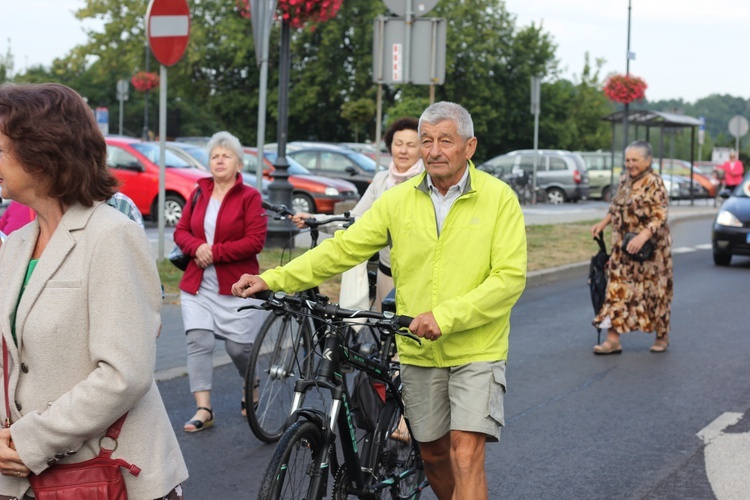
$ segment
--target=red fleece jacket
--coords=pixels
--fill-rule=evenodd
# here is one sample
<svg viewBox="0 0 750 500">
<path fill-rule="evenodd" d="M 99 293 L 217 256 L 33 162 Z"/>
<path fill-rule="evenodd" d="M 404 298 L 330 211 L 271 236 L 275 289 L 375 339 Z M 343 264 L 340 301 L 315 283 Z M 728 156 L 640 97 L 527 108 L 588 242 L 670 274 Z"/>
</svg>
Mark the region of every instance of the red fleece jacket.
<svg viewBox="0 0 750 500">
<path fill-rule="evenodd" d="M 235 184 L 224 197 L 218 213 L 213 244 L 211 248 L 219 283 L 219 293 L 223 295 L 231 295 L 231 286 L 245 273 L 258 274 L 259 266 L 257 256 L 264 247 L 267 230 L 267 218 L 261 204 L 261 196 L 258 191 L 242 183 L 242 177 L 238 175 Z M 194 256 L 200 245 L 207 242 L 203 225 L 208 203 L 214 188 L 214 182 L 211 177 L 198 180 L 199 193 L 196 199 L 194 190 L 184 208 L 183 213 L 174 233 L 174 241 L 186 255 Z M 203 275 L 203 270 L 191 259 L 180 283 L 179 289 L 192 294 L 197 294 Z"/>
</svg>

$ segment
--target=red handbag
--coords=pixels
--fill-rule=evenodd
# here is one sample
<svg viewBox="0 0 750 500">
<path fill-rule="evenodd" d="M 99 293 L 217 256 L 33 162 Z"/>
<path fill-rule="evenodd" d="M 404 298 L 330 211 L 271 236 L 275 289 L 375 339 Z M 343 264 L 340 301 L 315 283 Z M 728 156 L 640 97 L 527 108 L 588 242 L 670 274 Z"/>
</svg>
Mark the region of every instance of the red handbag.
<svg viewBox="0 0 750 500">
<path fill-rule="evenodd" d="M 140 468 L 121 459 L 112 459 L 111 454 L 117 449 L 117 439 L 127 416 L 126 412 L 114 423 L 109 428 L 99 441 L 100 451 L 97 457 L 80 463 L 53 465 L 38 475 L 30 474 L 28 479 L 37 500 L 83 500 L 87 499 L 108 500 L 127 500 L 126 485 L 120 467 L 124 468 L 134 476 L 139 476 Z M 6 342 L 3 337 L 3 364 L 6 414 L 5 427 L 10 427 L 10 409 L 8 393 L 8 354 Z M 114 441 L 114 446 L 111 450 L 102 447 L 103 437 L 108 437 Z"/>
</svg>

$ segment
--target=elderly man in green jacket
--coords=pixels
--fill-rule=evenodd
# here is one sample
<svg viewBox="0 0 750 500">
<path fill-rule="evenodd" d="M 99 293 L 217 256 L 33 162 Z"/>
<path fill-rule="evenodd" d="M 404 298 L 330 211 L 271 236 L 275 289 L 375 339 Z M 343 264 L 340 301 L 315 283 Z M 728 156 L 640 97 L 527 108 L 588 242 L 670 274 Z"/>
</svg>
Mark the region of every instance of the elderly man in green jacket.
<svg viewBox="0 0 750 500">
<path fill-rule="evenodd" d="M 526 268 L 525 224 L 517 198 L 506 184 L 475 168 L 471 160 L 477 143 L 470 114 L 456 103 L 438 102 L 426 109 L 419 120 L 419 136 L 426 172 L 385 192 L 355 224 L 284 266 L 265 272 L 260 276 L 244 275 L 233 287 L 233 294 L 246 298 L 266 289 L 296 292 L 313 286 L 363 261 L 386 245 L 390 245 L 393 278 L 397 289 L 397 313 L 416 317 L 409 327 L 412 332 L 430 342 L 419 345 L 406 339 L 398 339 L 404 402 L 414 436 L 418 439 L 429 482 L 439 498 L 487 499 L 488 494 L 484 463 L 486 441 L 498 441 L 503 420 L 503 404 L 511 309 L 524 289 Z"/>
</svg>

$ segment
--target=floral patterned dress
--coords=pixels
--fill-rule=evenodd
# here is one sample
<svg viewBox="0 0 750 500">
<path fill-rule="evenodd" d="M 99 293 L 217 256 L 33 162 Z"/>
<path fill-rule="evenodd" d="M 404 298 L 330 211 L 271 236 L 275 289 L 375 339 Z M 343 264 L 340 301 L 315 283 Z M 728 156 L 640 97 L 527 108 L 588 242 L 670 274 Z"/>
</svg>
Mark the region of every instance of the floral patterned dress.
<svg viewBox="0 0 750 500">
<path fill-rule="evenodd" d="M 671 252 L 671 235 L 667 225 L 668 205 L 668 194 L 659 175 L 649 169 L 634 182 L 626 173 L 620 178 L 620 187 L 609 208 L 613 226 L 612 239 L 612 251 L 609 263 L 608 282 L 604 304 L 593 321 L 594 326 L 607 328 L 607 317 L 611 322 L 611 328 L 620 334 L 632 331 L 655 332 L 658 339 L 666 336 L 670 329 L 670 311 L 673 294 L 673 272 Z M 639 232 L 647 228 L 652 232 L 655 249 L 651 258 L 643 262 L 632 259 L 621 249 L 624 236 L 628 232 Z"/>
</svg>

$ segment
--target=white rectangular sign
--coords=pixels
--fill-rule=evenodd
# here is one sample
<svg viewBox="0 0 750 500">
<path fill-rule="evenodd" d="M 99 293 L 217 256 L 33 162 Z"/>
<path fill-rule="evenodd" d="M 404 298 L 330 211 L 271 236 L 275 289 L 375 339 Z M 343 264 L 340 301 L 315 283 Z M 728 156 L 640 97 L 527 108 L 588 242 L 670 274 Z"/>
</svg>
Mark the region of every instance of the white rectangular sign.
<svg viewBox="0 0 750 500">
<path fill-rule="evenodd" d="M 403 53 L 402 44 L 398 43 L 394 43 L 392 46 L 392 79 L 394 82 L 398 82 L 402 81 L 403 76 Z"/>
<path fill-rule="evenodd" d="M 150 37 L 181 37 L 188 36 L 189 32 L 189 16 L 181 16 L 152 16 L 150 23 Z"/>
</svg>

